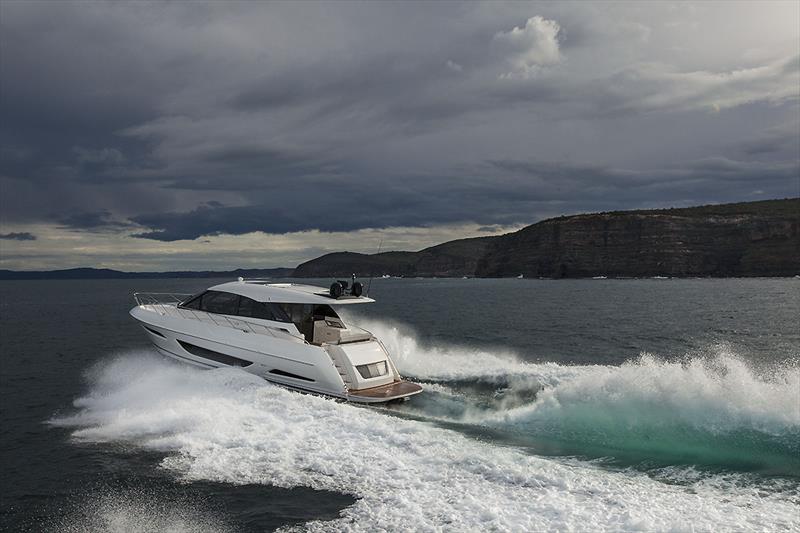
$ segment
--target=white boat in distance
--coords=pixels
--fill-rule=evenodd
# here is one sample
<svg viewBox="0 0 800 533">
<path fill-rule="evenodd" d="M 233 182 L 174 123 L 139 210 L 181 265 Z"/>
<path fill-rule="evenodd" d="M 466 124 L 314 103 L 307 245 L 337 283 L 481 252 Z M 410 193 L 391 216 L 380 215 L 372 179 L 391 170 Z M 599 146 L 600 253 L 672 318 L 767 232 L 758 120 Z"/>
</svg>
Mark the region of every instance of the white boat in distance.
<svg viewBox="0 0 800 533">
<path fill-rule="evenodd" d="M 137 305 L 129 313 L 140 323 L 159 352 L 169 357 L 204 368 L 237 367 L 270 381 L 293 389 L 364 403 L 386 402 L 406 398 L 422 391 L 422 386 L 402 379 L 383 344 L 368 331 L 345 324 L 334 310 L 335 306 L 370 303 L 375 300 L 361 295 L 361 284 L 353 280 L 350 288 L 345 280 L 334 283 L 329 291 L 320 287 L 289 283 L 269 283 L 263 280 L 240 280 L 216 285 L 197 295 L 154 293 L 134 293 Z"/>
</svg>

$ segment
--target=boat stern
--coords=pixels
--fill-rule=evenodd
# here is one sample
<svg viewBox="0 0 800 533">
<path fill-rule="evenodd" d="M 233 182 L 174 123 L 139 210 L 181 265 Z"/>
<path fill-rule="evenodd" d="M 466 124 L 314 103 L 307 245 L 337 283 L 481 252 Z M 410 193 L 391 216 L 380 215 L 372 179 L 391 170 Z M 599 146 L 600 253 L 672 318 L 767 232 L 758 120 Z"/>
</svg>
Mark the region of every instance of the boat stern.
<svg viewBox="0 0 800 533">
<path fill-rule="evenodd" d="M 329 344 L 324 346 L 333 361 L 347 388 L 349 400 L 368 403 L 384 402 L 406 398 L 422 391 L 422 386 L 403 380 L 382 344 L 372 337 L 370 340 L 340 344 Z"/>
</svg>

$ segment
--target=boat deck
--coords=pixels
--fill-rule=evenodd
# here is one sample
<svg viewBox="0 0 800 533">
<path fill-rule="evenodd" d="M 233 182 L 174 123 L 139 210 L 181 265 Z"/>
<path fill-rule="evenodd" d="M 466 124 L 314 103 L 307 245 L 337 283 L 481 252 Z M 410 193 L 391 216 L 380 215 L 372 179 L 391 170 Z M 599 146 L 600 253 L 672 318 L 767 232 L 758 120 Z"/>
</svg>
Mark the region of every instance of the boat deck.
<svg viewBox="0 0 800 533">
<path fill-rule="evenodd" d="M 348 400 L 367 403 L 384 402 L 407 397 L 417 394 L 424 389 L 419 385 L 408 381 L 399 381 L 388 384 L 367 389 L 353 390 L 348 395 Z"/>
</svg>

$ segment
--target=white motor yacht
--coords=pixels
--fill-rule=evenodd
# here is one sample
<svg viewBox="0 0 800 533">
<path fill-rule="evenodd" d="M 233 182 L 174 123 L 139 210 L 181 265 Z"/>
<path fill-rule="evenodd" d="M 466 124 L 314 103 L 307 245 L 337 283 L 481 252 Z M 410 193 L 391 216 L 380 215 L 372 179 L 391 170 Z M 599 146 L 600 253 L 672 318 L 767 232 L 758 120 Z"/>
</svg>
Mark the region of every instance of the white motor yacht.
<svg viewBox="0 0 800 533">
<path fill-rule="evenodd" d="M 142 326 L 155 347 L 164 355 L 204 368 L 237 367 L 270 381 L 293 389 L 364 403 L 386 402 L 406 398 L 422 391 L 422 386 L 402 379 L 383 344 L 368 331 L 344 323 L 334 309 L 339 306 L 369 303 L 375 300 L 362 295 L 362 285 L 357 282 L 338 281 L 328 290 L 320 287 L 289 283 L 271 283 L 261 280 L 240 280 L 214 286 L 197 295 L 153 293 L 134 293 L 137 305 L 129 312 Z"/>
</svg>

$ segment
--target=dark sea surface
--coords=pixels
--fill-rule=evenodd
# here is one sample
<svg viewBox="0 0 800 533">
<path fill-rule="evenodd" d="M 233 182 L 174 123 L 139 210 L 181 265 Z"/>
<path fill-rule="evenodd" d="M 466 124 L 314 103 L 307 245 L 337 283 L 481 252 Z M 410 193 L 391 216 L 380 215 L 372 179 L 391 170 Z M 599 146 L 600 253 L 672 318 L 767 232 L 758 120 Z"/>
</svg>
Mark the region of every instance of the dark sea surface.
<svg viewBox="0 0 800 533">
<path fill-rule="evenodd" d="M 592 280 L 375 279 L 370 289 L 377 303 L 345 309 L 344 318 L 371 331 L 384 341 L 402 373 L 427 388 L 409 401 L 380 408 L 366 408 L 286 391 L 233 369 L 203 371 L 162 360 L 129 314 L 135 291 L 194 293 L 225 279 L 0 281 L 0 415 L 2 422 L 0 529 L 10 531 L 267 531 L 282 527 L 321 530 L 609 530 L 798 530 L 800 516 L 800 279 Z M 331 280 L 301 280 L 326 287 Z"/>
</svg>

